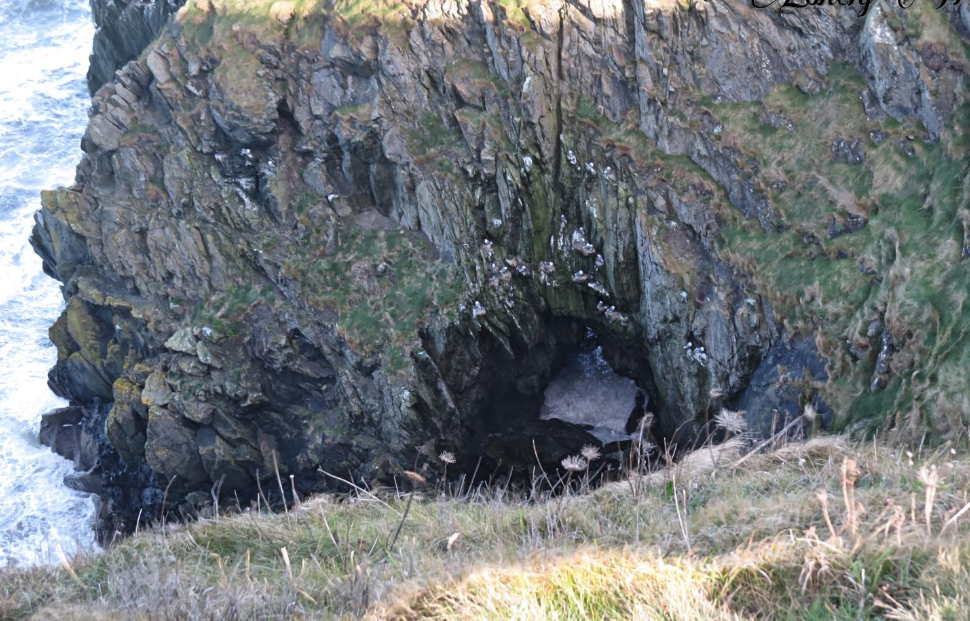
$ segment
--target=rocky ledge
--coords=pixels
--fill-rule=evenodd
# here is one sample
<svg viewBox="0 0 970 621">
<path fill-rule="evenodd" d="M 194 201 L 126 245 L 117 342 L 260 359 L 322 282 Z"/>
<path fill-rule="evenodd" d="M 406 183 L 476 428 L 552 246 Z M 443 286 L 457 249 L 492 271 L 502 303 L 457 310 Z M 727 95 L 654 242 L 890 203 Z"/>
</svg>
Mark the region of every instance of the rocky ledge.
<svg viewBox="0 0 970 621">
<path fill-rule="evenodd" d="M 922 310 L 894 299 L 909 233 L 898 219 L 891 237 L 867 193 L 874 186 L 908 197 L 885 172 L 910 157 L 912 170 L 951 170 L 957 184 L 943 189 L 931 172 L 920 179 L 922 196 L 939 192 L 941 239 L 958 239 L 958 191 L 966 166 L 951 124 L 963 119 L 964 29 L 959 13 L 876 6 L 864 20 L 840 6 L 797 11 L 756 10 L 744 2 L 460 2 L 380 3 L 192 0 L 168 21 L 153 42 L 96 92 L 75 186 L 45 193 L 32 240 L 48 274 L 62 282 L 67 308 L 49 332 L 60 353 L 49 384 L 74 407 L 49 424 L 79 426 L 61 447 L 83 440 L 84 487 L 102 495 L 102 532 L 123 531 L 167 508 L 187 511 L 210 498 L 248 499 L 278 491 L 277 474 L 304 494 L 329 488 L 330 473 L 368 485 L 391 484 L 404 469 L 437 474 L 442 450 L 458 455 L 457 472 L 543 462 L 550 467 L 595 438 L 573 425 L 539 420 L 542 391 L 592 327 L 612 368 L 636 381 L 657 421 L 654 440 L 685 445 L 708 433 L 708 417 L 722 406 L 745 408 L 751 430 L 770 434 L 812 402 L 837 427 L 850 423 L 854 406 L 877 397 L 901 412 L 922 411 L 929 393 L 915 393 L 914 364 L 937 374 L 919 326 Z M 96 85 L 146 37 L 139 34 L 91 68 Z M 131 15 L 132 5 L 113 3 L 98 19 L 102 32 Z M 153 30 L 177 5 L 158 1 L 139 20 Z"/>
</svg>

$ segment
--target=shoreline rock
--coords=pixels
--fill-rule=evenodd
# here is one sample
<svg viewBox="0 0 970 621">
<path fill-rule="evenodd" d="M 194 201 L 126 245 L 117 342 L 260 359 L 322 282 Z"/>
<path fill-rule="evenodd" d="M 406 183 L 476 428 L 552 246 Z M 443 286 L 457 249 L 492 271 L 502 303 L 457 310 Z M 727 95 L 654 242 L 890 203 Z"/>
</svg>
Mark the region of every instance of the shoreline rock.
<svg viewBox="0 0 970 621">
<path fill-rule="evenodd" d="M 786 15 L 712 2 L 687 10 L 592 2 L 555 10 L 539 4 L 522 17 L 493 2 L 458 5 L 432 0 L 386 19 L 324 11 L 242 23 L 210 1 L 180 9 L 147 50 L 96 91 L 76 186 L 46 193 L 31 241 L 49 274 L 63 283 L 68 308 L 50 331 L 60 357 L 50 376 L 53 390 L 76 405 L 97 435 L 103 534 L 134 528 L 136 514 L 154 520 L 163 506 L 191 514 L 191 500 L 208 491 L 247 502 L 279 476 L 292 476 L 300 495 L 332 487 L 320 467 L 365 485 L 393 484 L 404 470 L 453 450 L 469 471 L 483 455 L 497 460 L 529 442 L 517 433 L 537 434 L 542 389 L 592 326 L 612 367 L 644 389 L 657 416 L 656 437 L 685 447 L 704 435 L 712 398 L 795 407 L 814 398 L 815 384 L 776 389 L 782 375 L 764 361 L 820 363 L 813 341 L 799 341 L 799 356 L 771 355 L 790 343 L 791 332 L 750 270 L 728 262 L 721 253 L 726 224 L 774 235 L 787 231 L 751 154 L 720 138 L 724 127 L 701 102 L 705 98 L 742 102 L 760 100 L 781 84 L 822 93 L 831 60 L 864 44 L 873 30 L 835 9 Z M 947 115 L 951 91 L 941 90 L 932 116 L 884 100 L 893 80 L 877 44 L 858 65 L 889 115 L 914 114 L 928 121 Z M 115 17 L 120 27 L 154 22 L 176 5 L 160 1 L 140 18 Z M 767 411 L 751 410 L 751 429 L 764 429 Z M 770 399 L 751 394 L 754 373 Z M 545 445 L 549 467 L 565 456 Z M 498 433 L 515 441 L 491 449 Z M 563 433 L 573 443 L 593 436 Z M 140 25 L 125 41 L 141 40 Z"/>
</svg>

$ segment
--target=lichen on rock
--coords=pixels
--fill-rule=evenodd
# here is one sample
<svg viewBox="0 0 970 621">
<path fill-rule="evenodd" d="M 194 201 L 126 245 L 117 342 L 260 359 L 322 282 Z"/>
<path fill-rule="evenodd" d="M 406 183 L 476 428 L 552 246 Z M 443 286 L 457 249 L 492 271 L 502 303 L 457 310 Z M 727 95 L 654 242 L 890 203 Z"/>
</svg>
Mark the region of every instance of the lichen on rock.
<svg viewBox="0 0 970 621">
<path fill-rule="evenodd" d="M 563 359 L 593 326 L 613 367 L 646 391 L 663 440 L 684 445 L 703 435 L 714 403 L 751 403 L 749 429 L 768 429 L 779 412 L 790 419 L 810 399 L 851 409 L 863 367 L 842 368 L 830 344 L 852 328 L 846 321 L 823 322 L 832 277 L 848 283 L 843 261 L 832 273 L 819 267 L 839 250 L 891 270 L 891 246 L 869 239 L 855 250 L 847 246 L 881 224 L 859 184 L 896 188 L 886 163 L 895 141 L 861 148 L 875 130 L 911 146 L 922 167 L 933 157 L 959 181 L 962 161 L 956 140 L 936 147 L 908 137 L 921 126 L 931 141 L 963 114 L 961 78 L 966 61 L 955 53 L 922 65 L 917 50 L 937 50 L 940 39 L 961 41 L 943 14 L 919 14 L 926 30 L 900 39 L 898 52 L 885 49 L 876 10 L 864 24 L 837 6 L 787 15 L 739 4 L 577 3 L 335 3 L 193 0 L 180 9 L 145 51 L 96 92 L 76 186 L 46 194 L 32 240 L 49 274 L 63 282 L 69 307 L 50 333 L 61 355 L 50 379 L 59 393 L 105 418 L 104 523 L 158 514 L 164 488 L 173 507 L 199 489 L 253 499 L 257 481 L 291 474 L 301 493 L 324 490 L 333 482 L 318 469 L 380 484 L 448 449 L 459 452 L 455 472 L 479 459 L 533 459 L 519 448 L 541 432 L 541 392 Z M 887 389 L 921 357 L 912 333 L 893 325 L 898 351 L 884 366 Z M 910 102 L 894 79 L 918 67 L 926 96 Z M 561 447 L 582 446 L 589 437 L 566 426 L 548 430 Z M 851 300 L 858 317 L 886 308 L 886 293 Z M 833 209 L 841 222 L 867 222 L 826 238 Z M 556 442 L 543 440 L 543 460 L 558 465 Z M 832 156 L 835 141 L 844 140 L 848 155 Z M 816 263 L 797 262 L 806 243 Z M 934 176 L 921 187 L 942 193 Z M 835 62 L 850 49 L 852 65 Z"/>
</svg>

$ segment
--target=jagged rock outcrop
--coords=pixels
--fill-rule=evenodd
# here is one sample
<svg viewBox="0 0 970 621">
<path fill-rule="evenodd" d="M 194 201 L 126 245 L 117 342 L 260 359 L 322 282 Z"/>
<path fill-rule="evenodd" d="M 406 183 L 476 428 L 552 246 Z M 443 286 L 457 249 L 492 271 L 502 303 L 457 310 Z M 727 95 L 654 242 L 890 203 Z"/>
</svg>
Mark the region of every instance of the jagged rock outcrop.
<svg viewBox="0 0 970 621">
<path fill-rule="evenodd" d="M 807 98 L 826 91 L 833 61 L 849 57 L 866 80 L 860 90 L 887 116 L 919 119 L 933 137 L 958 107 L 961 66 L 949 62 L 923 69 L 919 98 L 904 98 L 903 83 L 918 56 L 903 39 L 898 54 L 884 47 L 881 26 L 835 7 L 781 13 L 731 1 L 698 4 L 583 2 L 515 5 L 432 0 L 370 15 L 356 7 L 304 13 L 291 2 L 257 2 L 245 17 L 229 1 L 197 0 L 177 14 L 147 51 L 96 92 L 76 185 L 45 194 L 32 241 L 48 273 L 62 282 L 69 305 L 50 333 L 61 355 L 51 375 L 52 388 L 103 421 L 102 488 L 105 528 L 131 527 L 138 510 L 157 515 L 165 488 L 172 507 L 198 489 L 251 499 L 258 480 L 291 475 L 302 492 L 324 489 L 330 481 L 318 468 L 369 483 L 388 481 L 404 468 L 434 468 L 440 450 L 453 450 L 470 471 L 480 458 L 533 460 L 522 451 L 487 450 L 496 434 L 535 434 L 541 394 L 565 354 L 594 326 L 612 365 L 647 391 L 661 437 L 684 443 L 702 434 L 707 415 L 719 405 L 752 404 L 752 428 L 812 397 L 823 375 L 811 340 L 798 340 L 797 354 L 768 356 L 798 329 L 773 310 L 772 298 L 784 301 L 755 266 L 725 246 L 725 229 L 784 236 L 791 226 L 773 196 L 785 189 L 784 179 L 768 185 L 757 155 L 725 137 L 715 103 L 758 102 L 789 83 Z M 771 132 L 797 132 L 792 113 L 759 108 L 754 120 L 772 114 Z M 814 370 L 790 380 L 793 361 Z M 834 136 L 821 145 L 828 163 Z"/>
<path fill-rule="evenodd" d="M 92 15 L 96 28 L 87 80 L 92 95 L 105 83 L 112 79 L 116 70 L 137 57 L 156 37 L 172 14 L 184 4 L 186 0 L 91 0 Z"/>
</svg>

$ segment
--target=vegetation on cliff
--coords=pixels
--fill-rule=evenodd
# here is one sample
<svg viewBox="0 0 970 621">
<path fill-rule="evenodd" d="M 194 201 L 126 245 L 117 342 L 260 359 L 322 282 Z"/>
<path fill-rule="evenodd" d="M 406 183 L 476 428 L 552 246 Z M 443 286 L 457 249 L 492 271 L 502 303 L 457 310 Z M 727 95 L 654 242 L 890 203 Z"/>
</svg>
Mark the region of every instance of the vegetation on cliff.
<svg viewBox="0 0 970 621">
<path fill-rule="evenodd" d="M 50 385 L 82 411 L 91 475 L 82 479 L 105 500 L 98 527 L 107 537 L 168 510 L 188 514 L 213 493 L 217 504 L 254 500 L 279 470 L 302 496 L 334 489 L 319 468 L 371 485 L 385 485 L 420 463 L 433 470 L 444 449 L 462 454 L 454 469 L 468 473 L 480 463 L 531 467 L 530 439 L 547 440 L 538 457 L 551 471 L 590 431 L 539 420 L 543 391 L 591 328 L 613 370 L 635 381 L 644 397 L 631 406 L 630 428 L 649 410 L 656 415 L 655 440 L 684 449 L 709 439 L 711 412 L 742 409 L 752 433 L 770 435 L 812 405 L 828 429 L 868 432 L 881 427 L 935 444 L 960 436 L 969 421 L 964 264 L 970 253 L 965 125 L 970 15 L 955 9 L 874 7 L 864 21 L 836 6 L 782 14 L 737 3 L 453 1 L 192 0 L 179 9 L 148 47 L 96 93 L 76 186 L 46 193 L 33 240 L 48 272 L 65 284 L 66 311 L 50 333 L 60 352 Z"/>
<path fill-rule="evenodd" d="M 830 379 L 822 390 L 836 413 L 836 427 L 857 423 L 872 427 L 945 434 L 961 428 L 970 363 L 963 343 L 970 320 L 962 293 L 970 287 L 966 267 L 967 182 L 970 109 L 966 103 L 956 110 L 938 139 L 931 140 L 917 122 L 900 123 L 884 118 L 869 119 L 859 95 L 865 84 L 857 72 L 838 64 L 826 77 L 826 90 L 812 97 L 791 86 L 780 86 L 759 103 L 707 105 L 723 125 L 719 140 L 749 157 L 776 211 L 778 229 L 767 232 L 749 220 L 726 228 L 722 251 L 727 259 L 750 274 L 793 332 L 816 335 L 816 343 L 827 360 Z M 966 64 L 967 46 L 958 40 L 946 41 L 954 62 Z M 943 16 L 924 8 L 925 19 L 944 20 Z"/>
</svg>

